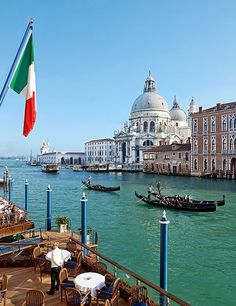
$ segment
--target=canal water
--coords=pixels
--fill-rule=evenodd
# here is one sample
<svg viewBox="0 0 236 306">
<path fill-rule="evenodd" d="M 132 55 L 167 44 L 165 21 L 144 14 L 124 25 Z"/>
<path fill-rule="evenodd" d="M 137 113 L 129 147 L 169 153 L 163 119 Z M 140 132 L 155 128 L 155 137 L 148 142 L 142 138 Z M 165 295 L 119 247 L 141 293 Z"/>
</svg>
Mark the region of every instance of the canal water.
<svg viewBox="0 0 236 306">
<path fill-rule="evenodd" d="M 134 194 L 135 190 L 146 195 L 149 183 L 156 187 L 157 182 L 160 181 L 163 194 L 188 194 L 197 199 L 221 199 L 224 193 L 226 197 L 226 206 L 218 207 L 216 212 L 210 213 L 194 213 L 171 210 L 167 210 L 167 216 L 170 221 L 169 228 L 169 243 L 168 290 L 179 297 L 193 305 L 215 306 L 220 305 L 236 305 L 236 292 L 235 288 L 236 270 L 236 181 L 231 181 L 181 177 L 161 176 L 139 173 L 92 173 L 93 184 L 102 184 L 108 186 L 121 186 L 121 190 L 117 192 L 105 193 L 87 190 L 81 185 L 81 180 L 86 179 L 90 173 L 84 172 L 74 172 L 68 169 L 61 169 L 59 174 L 55 175 L 41 172 L 41 168 L 28 166 L 24 163 L 19 161 L 0 161 L 0 173 L 4 172 L 4 165 L 8 166 L 10 174 L 14 180 L 12 194 L 12 200 L 20 206 L 24 207 L 24 183 L 26 178 L 29 182 L 29 208 L 30 218 L 35 221 L 37 227 L 45 228 L 46 208 L 46 190 L 49 183 L 52 189 L 52 202 L 53 224 L 57 215 L 66 215 L 71 218 L 72 230 L 77 231 L 80 226 L 80 198 L 84 190 L 88 199 L 88 225 L 96 229 L 99 234 L 99 251 L 140 275 L 159 285 L 159 260 L 160 230 L 159 221 L 163 210 L 138 201 Z"/>
</svg>

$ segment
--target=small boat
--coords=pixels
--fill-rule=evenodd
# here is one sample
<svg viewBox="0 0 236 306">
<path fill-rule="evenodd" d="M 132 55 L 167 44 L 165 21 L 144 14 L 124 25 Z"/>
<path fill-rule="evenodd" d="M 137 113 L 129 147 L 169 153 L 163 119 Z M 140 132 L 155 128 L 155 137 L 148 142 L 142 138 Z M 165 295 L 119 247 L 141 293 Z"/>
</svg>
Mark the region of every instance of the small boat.
<svg viewBox="0 0 236 306">
<path fill-rule="evenodd" d="M 94 185 L 90 183 L 83 181 L 81 182 L 89 189 L 100 191 L 116 191 L 120 190 L 120 186 L 114 187 L 107 187 L 97 184 L 98 185 Z"/>
<path fill-rule="evenodd" d="M 53 173 L 58 173 L 59 169 L 59 165 L 57 164 L 46 164 L 42 165 L 42 172 Z"/>
<path fill-rule="evenodd" d="M 216 210 L 216 206 L 221 206 L 225 204 L 225 198 L 223 195 L 223 200 L 217 201 L 202 201 L 194 200 L 180 196 L 165 196 L 155 195 L 155 199 L 152 195 L 148 196 L 139 194 L 135 191 L 135 195 L 141 200 L 149 204 L 154 205 L 159 207 L 168 208 L 172 209 L 189 211 L 202 212 L 213 212 Z"/>
</svg>

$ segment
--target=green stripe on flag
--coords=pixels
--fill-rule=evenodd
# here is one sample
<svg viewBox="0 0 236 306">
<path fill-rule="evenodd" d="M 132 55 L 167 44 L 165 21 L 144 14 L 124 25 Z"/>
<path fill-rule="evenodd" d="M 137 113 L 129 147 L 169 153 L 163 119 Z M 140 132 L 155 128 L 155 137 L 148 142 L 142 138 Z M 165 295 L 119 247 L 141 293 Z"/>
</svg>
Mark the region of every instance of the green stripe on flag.
<svg viewBox="0 0 236 306">
<path fill-rule="evenodd" d="M 24 51 L 18 64 L 10 84 L 10 86 L 13 90 L 19 94 L 21 93 L 21 92 L 26 86 L 28 82 L 28 75 L 29 67 L 32 63 L 34 61 L 33 42 L 32 33 L 31 33 Z"/>
</svg>

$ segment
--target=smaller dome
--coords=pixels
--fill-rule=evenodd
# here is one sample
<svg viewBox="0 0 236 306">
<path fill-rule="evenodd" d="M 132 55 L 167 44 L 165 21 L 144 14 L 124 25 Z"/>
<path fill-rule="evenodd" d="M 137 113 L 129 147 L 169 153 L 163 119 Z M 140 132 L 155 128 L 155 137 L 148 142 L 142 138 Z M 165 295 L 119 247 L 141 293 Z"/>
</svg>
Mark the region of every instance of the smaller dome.
<svg viewBox="0 0 236 306">
<path fill-rule="evenodd" d="M 187 118 L 187 116 L 183 109 L 180 108 L 176 98 L 176 95 L 173 102 L 173 106 L 171 110 L 170 111 L 171 120 L 180 121 L 186 122 Z"/>
</svg>

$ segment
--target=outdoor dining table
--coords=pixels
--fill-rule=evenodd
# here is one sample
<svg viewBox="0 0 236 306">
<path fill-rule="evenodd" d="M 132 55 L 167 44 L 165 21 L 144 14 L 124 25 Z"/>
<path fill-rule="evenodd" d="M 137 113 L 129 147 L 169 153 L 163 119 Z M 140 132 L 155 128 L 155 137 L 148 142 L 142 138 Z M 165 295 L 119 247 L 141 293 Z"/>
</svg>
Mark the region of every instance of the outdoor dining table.
<svg viewBox="0 0 236 306">
<path fill-rule="evenodd" d="M 90 291 L 91 293 L 91 297 L 96 297 L 97 295 L 96 289 L 100 289 L 105 286 L 105 276 L 98 273 L 92 272 L 87 272 L 85 273 L 80 274 L 74 279 L 75 287 L 78 289 L 84 292 Z"/>
<path fill-rule="evenodd" d="M 61 249 L 61 257 L 64 262 L 68 261 L 71 257 L 71 253 L 67 250 Z M 51 260 L 52 252 L 53 251 L 48 252 L 46 255 L 46 259 L 47 259 Z"/>
</svg>

